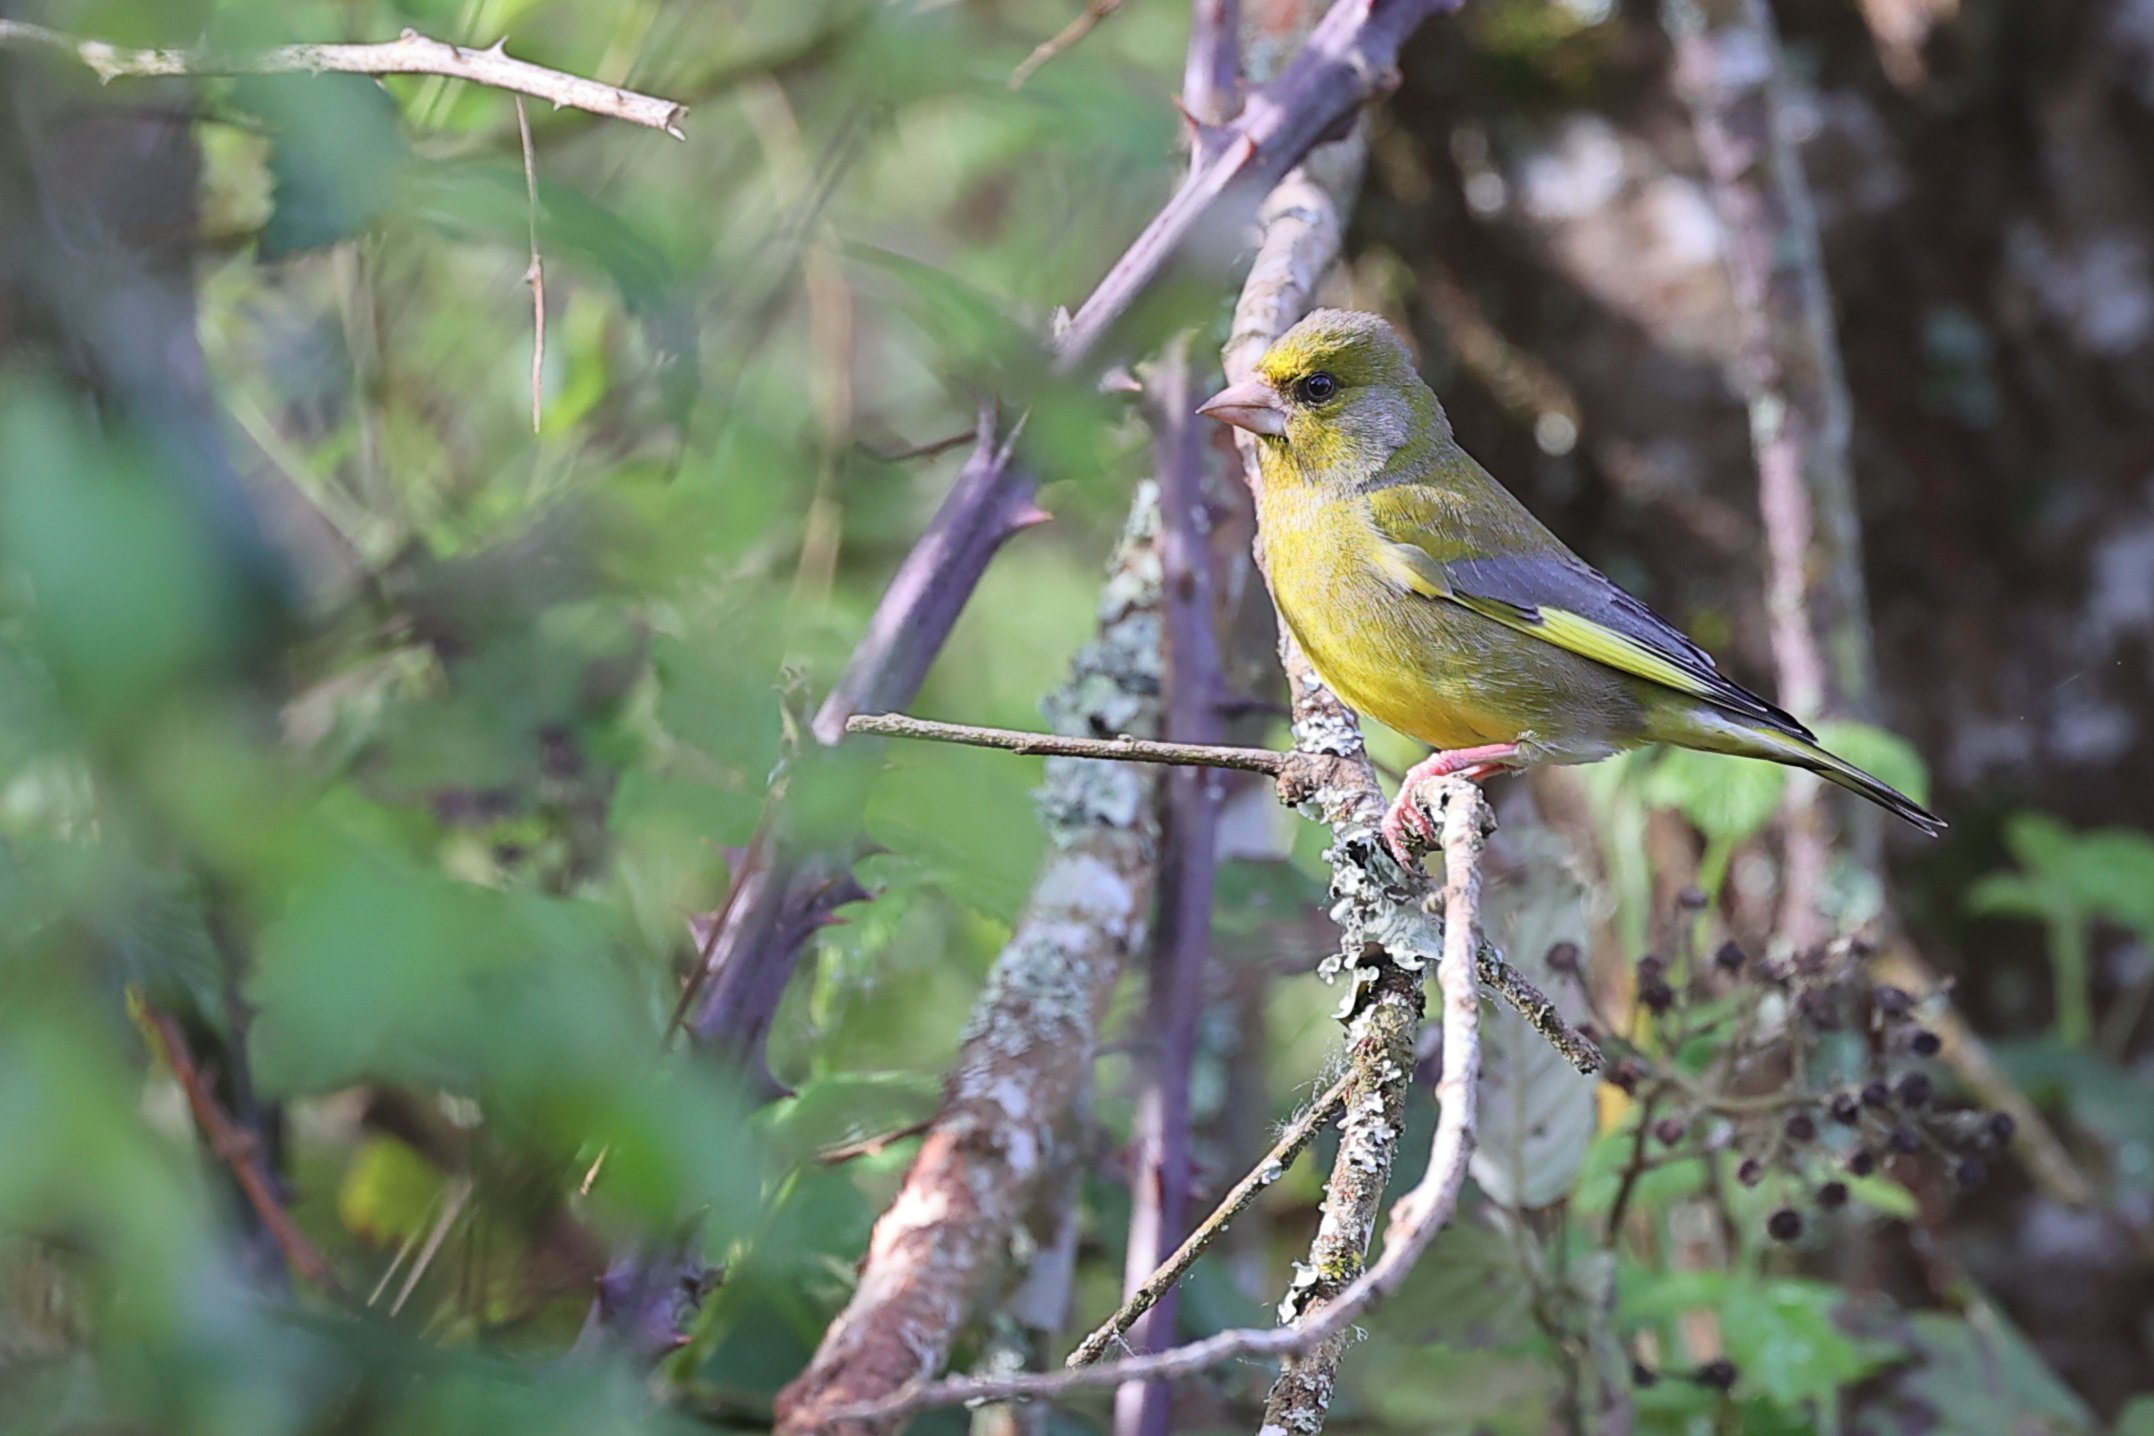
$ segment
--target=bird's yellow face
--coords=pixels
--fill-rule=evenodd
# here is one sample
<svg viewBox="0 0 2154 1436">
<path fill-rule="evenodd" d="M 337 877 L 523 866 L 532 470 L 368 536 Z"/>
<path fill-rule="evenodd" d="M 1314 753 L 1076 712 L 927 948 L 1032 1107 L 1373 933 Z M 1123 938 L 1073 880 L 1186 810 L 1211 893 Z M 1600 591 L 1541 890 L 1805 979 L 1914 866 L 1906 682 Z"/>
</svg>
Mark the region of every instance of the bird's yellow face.
<svg viewBox="0 0 2154 1436">
<path fill-rule="evenodd" d="M 1291 329 L 1258 360 L 1255 377 L 1227 389 L 1203 405 L 1200 411 L 1258 435 L 1268 476 L 1273 471 L 1331 488 L 1356 489 L 1375 479 L 1403 449 L 1446 435 L 1449 428 L 1432 394 L 1418 378 L 1409 355 L 1388 325 L 1374 315 L 1319 309 Z"/>
</svg>

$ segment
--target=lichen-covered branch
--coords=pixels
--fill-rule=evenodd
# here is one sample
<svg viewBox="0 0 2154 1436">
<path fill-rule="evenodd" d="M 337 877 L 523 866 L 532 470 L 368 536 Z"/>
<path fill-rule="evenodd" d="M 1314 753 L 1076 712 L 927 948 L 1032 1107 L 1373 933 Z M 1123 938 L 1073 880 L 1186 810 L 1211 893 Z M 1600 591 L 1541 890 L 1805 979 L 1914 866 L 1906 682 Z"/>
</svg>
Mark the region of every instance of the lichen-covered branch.
<svg viewBox="0 0 2154 1436">
<path fill-rule="evenodd" d="M 1440 788 L 1431 809 L 1438 812 L 1446 859 L 1446 883 L 1425 919 L 1445 934 L 1434 950 L 1445 1040 L 1436 1092 L 1441 1107 L 1422 1181 L 1392 1205 L 1379 1258 L 1328 1302 L 1310 1303 L 1292 1326 L 1232 1329 L 1169 1350 L 1055 1372 L 996 1378 L 963 1378 L 915 1384 L 877 1402 L 831 1412 L 832 1419 L 885 1422 L 937 1407 L 984 1401 L 1050 1398 L 1140 1378 L 1166 1380 L 1192 1375 L 1238 1359 L 1291 1357 L 1317 1348 L 1344 1334 L 1401 1286 L 1456 1209 L 1474 1139 L 1473 1102 L 1479 1063 L 1479 991 L 1473 968 L 1479 944 L 1478 875 L 1482 844 L 1494 823 L 1478 787 L 1453 779 Z"/>
<path fill-rule="evenodd" d="M 377 43 L 302 43 L 249 52 L 127 48 L 17 20 L 0 19 L 0 49 L 35 50 L 73 60 L 91 70 L 102 83 L 135 78 L 288 74 L 432 75 L 462 80 L 639 125 L 681 138 L 686 105 L 515 59 L 506 54 L 504 39 L 482 49 L 456 45 L 405 28 L 396 40 Z"/>
<path fill-rule="evenodd" d="M 1090 1080 L 1100 1017 L 1117 978 L 1144 935 L 1153 895 L 1157 841 L 1151 772 L 1137 765 L 1051 760 L 1040 802 L 1051 845 L 1028 905 L 976 1003 L 938 1113 L 899 1194 L 876 1225 L 853 1298 L 826 1333 L 811 1364 L 777 1399 L 779 1432 L 883 1432 L 887 1423 L 842 1414 L 939 1371 L 967 1317 L 998 1274 L 1010 1235 L 1027 1210 L 1065 1119 Z M 1070 682 L 1049 701 L 1050 716 L 1061 731 L 1152 731 L 1158 726 L 1160 677 L 1158 514 L 1150 485 L 1140 493 L 1101 597 L 1099 635 L 1076 658 Z"/>
</svg>

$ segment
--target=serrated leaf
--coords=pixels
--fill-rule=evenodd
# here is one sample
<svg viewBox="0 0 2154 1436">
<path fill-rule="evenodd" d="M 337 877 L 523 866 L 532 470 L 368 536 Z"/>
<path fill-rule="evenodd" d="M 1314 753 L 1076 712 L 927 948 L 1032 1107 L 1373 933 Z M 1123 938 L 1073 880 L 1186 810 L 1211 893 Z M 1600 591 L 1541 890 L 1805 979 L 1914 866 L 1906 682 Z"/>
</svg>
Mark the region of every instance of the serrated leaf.
<svg viewBox="0 0 2154 1436">
<path fill-rule="evenodd" d="M 1576 1184 L 1596 1127 L 1595 1081 L 1577 1071 L 1538 1033 L 1508 1007 L 1484 1007 L 1477 1143 L 1471 1159 L 1470 1173 L 1493 1202 L 1508 1208 L 1541 1208 L 1564 1198 Z M 1490 885 L 1483 906 L 1487 933 L 1513 965 L 1564 1008 L 1572 984 L 1552 978 L 1544 956 L 1560 941 L 1585 947 L 1591 938 L 1585 892 L 1570 870 L 1567 845 L 1544 829 L 1505 835 L 1524 855 L 1516 876 Z"/>
</svg>

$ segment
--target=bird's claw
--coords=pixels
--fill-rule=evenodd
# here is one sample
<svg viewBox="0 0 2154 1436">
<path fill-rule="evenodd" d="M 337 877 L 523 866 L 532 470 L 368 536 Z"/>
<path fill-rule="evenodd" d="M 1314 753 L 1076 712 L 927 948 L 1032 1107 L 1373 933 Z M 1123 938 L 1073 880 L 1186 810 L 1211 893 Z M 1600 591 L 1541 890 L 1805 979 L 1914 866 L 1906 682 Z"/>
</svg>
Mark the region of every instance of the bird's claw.
<svg viewBox="0 0 2154 1436">
<path fill-rule="evenodd" d="M 1403 786 L 1381 821 L 1380 831 L 1385 847 L 1401 868 L 1410 873 L 1419 870 L 1419 855 L 1440 846 L 1440 834 L 1437 824 L 1419 800 L 1419 782 L 1409 782 Z M 1410 845 L 1408 838 L 1409 830 L 1419 846 Z"/>
</svg>

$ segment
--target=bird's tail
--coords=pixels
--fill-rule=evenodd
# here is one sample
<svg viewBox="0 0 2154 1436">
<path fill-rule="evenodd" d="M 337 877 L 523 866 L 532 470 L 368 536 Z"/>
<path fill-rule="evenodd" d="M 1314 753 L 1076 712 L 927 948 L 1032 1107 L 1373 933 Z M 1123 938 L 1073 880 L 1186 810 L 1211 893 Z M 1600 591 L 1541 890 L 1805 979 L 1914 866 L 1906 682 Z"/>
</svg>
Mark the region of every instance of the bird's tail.
<svg viewBox="0 0 2154 1436">
<path fill-rule="evenodd" d="M 1755 726 L 1748 733 L 1778 761 L 1801 767 L 1882 807 L 1932 837 L 1944 831 L 1948 825 L 1943 820 L 1892 787 L 1812 741 L 1796 735 Z"/>
</svg>

